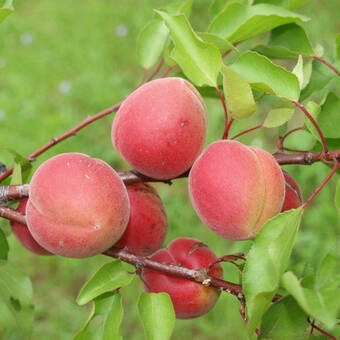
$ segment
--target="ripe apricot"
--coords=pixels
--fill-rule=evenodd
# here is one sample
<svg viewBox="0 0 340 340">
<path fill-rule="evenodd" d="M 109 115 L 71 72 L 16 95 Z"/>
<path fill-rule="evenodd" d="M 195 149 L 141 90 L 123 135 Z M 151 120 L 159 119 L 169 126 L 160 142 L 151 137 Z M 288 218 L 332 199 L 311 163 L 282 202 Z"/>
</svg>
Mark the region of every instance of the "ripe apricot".
<svg viewBox="0 0 340 340">
<path fill-rule="evenodd" d="M 190 168 L 194 161 L 201 151 L 205 141 L 207 120 L 206 115 L 206 107 L 201 96 L 192 84 L 181 78 L 164 78 L 151 81 L 143 85 L 130 94 L 121 105 L 114 119 L 112 129 L 112 142 L 118 152 L 132 168 L 149 177 L 166 180 L 180 175 Z"/>
<path fill-rule="evenodd" d="M 146 256 L 151 254 L 160 248 L 165 240 L 167 229 L 167 216 L 161 200 L 155 189 L 151 186 L 145 183 L 136 183 L 127 187 L 130 203 L 130 218 L 126 229 L 123 235 L 120 239 L 114 246 L 120 248 L 125 248 L 129 251 L 137 255 L 141 255 Z"/>
<path fill-rule="evenodd" d="M 129 202 L 126 188 L 117 173 L 106 162 L 78 153 L 65 153 L 53 157 L 42 164 L 33 175 L 30 185 L 29 199 L 26 209 L 26 215 L 28 227 L 34 238 L 45 248 L 52 253 L 68 257 L 88 257 L 103 252 L 112 246 L 122 235 L 126 228 L 129 216 Z"/>
<path fill-rule="evenodd" d="M 145 268 L 142 273 L 142 277 L 146 291 L 151 292 L 164 292 L 168 293 L 172 301 L 177 318 L 182 319 L 186 319 L 198 317 L 208 312 L 215 304 L 219 296 L 220 292 L 214 288 L 203 285 L 189 280 L 176 277 Z M 199 269 L 203 268 L 208 269 L 210 264 L 217 260 L 216 255 L 206 246 L 201 241 L 190 238 L 179 238 L 174 240 L 168 245 L 167 249 L 161 249 L 151 256 L 151 259 L 169 264 L 181 265 L 187 268 L 195 269 Z M 222 280 L 223 272 L 220 264 L 216 264 L 210 269 L 209 274 Z"/>
<path fill-rule="evenodd" d="M 284 178 L 281 170 L 275 159 L 266 151 L 244 145 L 236 141 L 225 140 L 215 142 L 208 146 L 195 162 L 189 174 L 189 193 L 193 206 L 201 220 L 218 235 L 234 240 L 242 240 L 252 238 L 267 220 L 280 212 L 284 198 Z"/>
</svg>

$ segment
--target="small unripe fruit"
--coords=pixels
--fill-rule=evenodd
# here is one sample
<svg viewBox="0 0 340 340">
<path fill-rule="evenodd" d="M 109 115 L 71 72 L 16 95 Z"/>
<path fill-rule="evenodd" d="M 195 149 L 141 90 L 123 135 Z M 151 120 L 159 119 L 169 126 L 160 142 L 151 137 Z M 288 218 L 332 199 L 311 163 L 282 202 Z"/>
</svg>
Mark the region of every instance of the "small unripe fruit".
<svg viewBox="0 0 340 340">
<path fill-rule="evenodd" d="M 180 175 L 190 168 L 202 149 L 205 140 L 207 123 L 206 116 L 206 107 L 200 94 L 189 82 L 181 78 L 164 78 L 151 81 L 143 85 L 130 94 L 121 105 L 114 119 L 112 129 L 112 141 L 119 154 L 128 162 L 130 166 L 144 175 L 158 179 L 170 179 Z"/>
<path fill-rule="evenodd" d="M 34 238 L 33 238 L 31 233 L 26 225 L 21 224 L 17 222 L 11 222 L 11 225 L 13 233 L 17 239 L 25 248 L 34 253 L 40 255 L 52 255 L 51 253 L 38 244 Z M 23 214 L 25 214 L 27 202 L 28 200 L 27 198 L 23 198 L 22 200 L 21 198 L 18 208 L 15 210 Z"/>
<path fill-rule="evenodd" d="M 281 170 L 275 159 L 266 151 L 253 147 L 249 147 L 236 141 L 225 140 L 215 142 L 208 146 L 195 162 L 189 174 L 189 193 L 193 206 L 201 220 L 218 235 L 233 240 L 241 240 L 253 238 L 266 221 L 280 212 L 284 198 L 284 178 Z"/>
<path fill-rule="evenodd" d="M 142 273 L 142 277 L 146 291 L 151 292 L 164 292 L 168 293 L 172 301 L 177 318 L 184 319 L 195 318 L 207 313 L 215 304 L 219 296 L 220 292 L 214 288 L 205 286 L 195 282 L 172 276 L 156 271 L 148 269 L 144 269 Z M 181 265 L 187 268 L 196 269 L 209 269 L 209 265 L 217 260 L 216 255 L 208 248 L 198 240 L 190 238 L 178 238 L 171 242 L 166 249 L 161 249 L 151 256 L 152 260 L 169 264 Z M 223 272 L 220 264 L 216 264 L 210 269 L 209 274 L 219 279 L 223 279 Z"/>
<path fill-rule="evenodd" d="M 98 159 L 94 159 L 79 153 L 65 153 L 53 157 L 42 164 L 33 175 L 30 185 L 29 199 L 26 210 L 27 225 L 34 238 L 40 244 L 52 253 L 68 257 L 86 257 L 96 255 L 110 248 L 122 235 L 126 228 L 129 216 L 129 202 L 126 188 L 117 173 L 106 163 Z"/>
<path fill-rule="evenodd" d="M 162 202 L 155 189 L 151 186 L 145 183 L 136 183 L 138 184 L 128 185 L 127 187 L 130 203 L 130 218 L 126 229 L 123 235 L 120 239 L 113 247 L 125 248 L 130 252 L 137 255 L 147 256 L 153 253 L 161 247 L 165 239 L 167 230 L 167 216 Z"/>
<path fill-rule="evenodd" d="M 299 186 L 293 178 L 286 171 L 282 171 L 285 179 L 285 198 L 283 206 L 281 212 L 283 212 L 291 209 L 295 209 L 302 205 L 302 194 Z"/>
</svg>

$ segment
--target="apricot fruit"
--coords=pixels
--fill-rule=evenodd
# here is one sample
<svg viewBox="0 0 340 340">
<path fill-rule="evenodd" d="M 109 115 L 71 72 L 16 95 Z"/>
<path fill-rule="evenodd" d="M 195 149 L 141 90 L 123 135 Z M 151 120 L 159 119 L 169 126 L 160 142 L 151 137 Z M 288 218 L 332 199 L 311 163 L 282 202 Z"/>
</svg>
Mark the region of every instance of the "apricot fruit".
<svg viewBox="0 0 340 340">
<path fill-rule="evenodd" d="M 283 212 L 291 209 L 295 209 L 302 205 L 302 195 L 301 190 L 299 186 L 296 182 L 290 175 L 288 172 L 284 171 L 283 170 L 283 174 L 285 179 L 285 198 L 283 206 L 281 212 Z"/>
<path fill-rule="evenodd" d="M 127 190 L 130 202 L 130 218 L 126 229 L 123 235 L 120 239 L 114 246 L 120 248 L 124 248 L 130 252 L 139 255 L 146 256 L 152 254 L 161 247 L 165 239 L 167 231 L 167 216 L 161 200 L 155 189 L 150 185 L 143 183 L 132 184 L 127 186 Z"/>
<path fill-rule="evenodd" d="M 186 319 L 198 317 L 208 312 L 215 304 L 219 296 L 220 292 L 214 288 L 210 287 L 185 279 L 172 276 L 146 268 L 142 272 L 142 278 L 146 292 L 164 292 L 168 293 L 172 301 L 177 319 Z M 167 249 L 161 249 L 151 256 L 152 260 L 169 264 L 181 265 L 187 268 L 196 269 L 208 269 L 209 265 L 217 260 L 216 255 L 206 246 L 201 241 L 190 238 L 179 238 L 174 240 L 168 245 Z M 220 264 L 215 264 L 209 271 L 210 275 L 220 279 L 224 276 Z"/>
<path fill-rule="evenodd" d="M 28 250 L 38 255 L 52 255 L 51 253 L 38 244 L 32 236 L 32 235 L 27 226 L 17 222 L 11 222 L 12 231 L 17 240 Z M 21 199 L 18 208 L 15 210 L 17 211 L 24 215 L 25 215 L 28 198 L 25 198 Z"/>
<path fill-rule="evenodd" d="M 194 208 L 201 220 L 218 235 L 233 240 L 241 240 L 253 238 L 266 221 L 280 212 L 284 201 L 285 187 L 283 174 L 276 160 L 267 152 L 261 149 L 244 145 L 236 141 L 222 140 L 213 143 L 207 147 L 195 162 L 189 174 L 189 195 Z"/>
<path fill-rule="evenodd" d="M 182 78 L 164 78 L 151 81 L 143 85 L 130 94 L 123 102 L 114 119 L 112 129 L 112 142 L 118 152 L 132 168 L 147 176 L 157 179 L 170 179 L 180 175 L 189 169 L 201 151 L 205 142 L 207 121 L 206 114 L 206 107 L 201 96 L 194 86 Z"/>
<path fill-rule="evenodd" d="M 64 153 L 51 158 L 38 167 L 33 176 L 30 184 L 29 199 L 26 209 L 27 225 L 35 240 L 43 247 L 55 254 L 68 257 L 89 257 L 107 250 L 121 237 L 127 225 L 130 211 L 127 191 L 122 181 L 116 172 L 105 162 L 80 153 Z"/>
</svg>

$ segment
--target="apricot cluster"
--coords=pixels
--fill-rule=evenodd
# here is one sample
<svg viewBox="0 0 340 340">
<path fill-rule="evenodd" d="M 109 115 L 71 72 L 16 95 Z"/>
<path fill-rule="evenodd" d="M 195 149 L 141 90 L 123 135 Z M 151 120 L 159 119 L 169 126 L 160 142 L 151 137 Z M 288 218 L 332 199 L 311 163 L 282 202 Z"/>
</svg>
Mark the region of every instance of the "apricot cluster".
<svg viewBox="0 0 340 340">
<path fill-rule="evenodd" d="M 191 168 L 189 175 L 189 195 L 194 208 L 202 221 L 218 235 L 234 240 L 252 239 L 267 220 L 280 212 L 300 206 L 302 201 L 301 192 L 297 184 L 287 173 L 283 173 L 275 159 L 266 151 L 229 140 L 218 141 L 211 144 L 202 152 L 207 130 L 206 105 L 196 88 L 187 81 L 180 78 L 167 78 L 148 82 L 129 95 L 122 104 L 113 122 L 111 135 L 113 144 L 117 151 L 133 169 L 144 175 L 160 180 L 168 180 L 181 175 Z M 210 275 L 219 279 L 223 277 L 222 269 L 215 254 L 200 241 L 192 238 L 180 238 L 173 241 L 165 248 L 160 250 L 167 234 L 167 216 L 161 200 L 154 188 L 147 184 L 141 183 L 125 186 L 118 174 L 106 162 L 78 153 L 64 153 L 51 158 L 41 165 L 33 175 L 30 185 L 29 200 L 22 200 L 18 208 L 19 212 L 25 212 L 28 228 L 12 222 L 13 232 L 24 247 L 40 255 L 55 254 L 70 257 L 88 257 L 104 252 L 112 247 L 125 249 L 137 255 L 148 256 L 157 261 L 182 266 L 193 269 L 205 269 Z M 141 275 L 146 290 L 152 292 L 167 292 L 171 297 L 177 318 L 183 319 L 197 317 L 206 313 L 213 307 L 219 296 L 219 291 L 194 282 L 144 268 Z"/>
</svg>

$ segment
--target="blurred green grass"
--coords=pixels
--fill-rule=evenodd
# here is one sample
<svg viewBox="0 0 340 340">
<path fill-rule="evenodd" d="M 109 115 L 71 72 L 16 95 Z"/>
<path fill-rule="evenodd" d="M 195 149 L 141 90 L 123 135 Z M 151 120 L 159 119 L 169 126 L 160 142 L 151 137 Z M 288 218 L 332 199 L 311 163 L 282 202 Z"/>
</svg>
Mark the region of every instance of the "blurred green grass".
<svg viewBox="0 0 340 340">
<path fill-rule="evenodd" d="M 54 1 L 38 0 L 32 1 L 16 0 L 15 5 L 16 11 L 0 27 L 0 161 L 8 165 L 12 162 L 11 155 L 5 148 L 9 146 L 25 156 L 51 138 L 60 134 L 85 118 L 117 102 L 134 89 L 140 81 L 143 72 L 137 65 L 135 43 L 138 32 L 152 16 L 152 8 L 160 7 L 169 2 L 164 0 L 64 0 Z M 10 261 L 32 277 L 36 310 L 35 324 L 32 339 L 70 339 L 86 319 L 90 307 L 78 307 L 74 301 L 81 286 L 99 266 L 109 260 L 103 256 L 80 260 L 34 256 L 24 249 L 10 236 Z M 323 253 L 334 246 L 335 240 L 339 239 L 339 220 L 333 205 L 335 182 L 334 178 L 306 212 L 291 263 L 291 268 L 301 274 L 306 262 L 316 263 Z M 189 236 L 201 239 L 220 255 L 247 250 L 250 242 L 235 243 L 221 239 L 204 227 L 195 214 L 190 204 L 186 188 L 186 179 L 182 179 L 170 186 L 156 184 L 167 210 L 169 218 L 169 230 L 167 242 L 178 236 Z M 177 321 L 173 339 L 245 339 L 244 324 L 238 312 L 239 304 L 235 298 L 223 293 L 215 308 L 208 314 L 196 320 Z M 83 130 L 73 137 L 48 151 L 34 163 L 34 167 L 57 153 L 75 151 L 98 157 L 114 165 L 119 170 L 128 168 L 119 158 L 111 145 L 110 135 L 112 116 L 108 116 Z M 322 44 L 325 48 L 325 58 L 332 60 L 334 56 L 333 44 L 335 33 L 340 31 L 337 15 L 339 8 L 338 1 L 318 1 L 314 0 L 299 10 L 313 19 L 305 25 L 312 42 Z M 138 319 L 135 302 L 141 290 L 139 281 L 135 280 L 133 284 L 124 290 L 125 317 L 123 323 L 123 336 L 127 339 L 144 339 L 143 331 Z M 302 187 L 305 199 L 327 174 L 328 168 L 320 163 L 309 167 L 294 166 L 286 167 Z M 223 116 L 219 103 L 209 98 L 207 102 L 209 113 L 209 143 L 221 135 L 223 127 Z M 13 320 L 0 304 L 0 339 L 21 339 Z M 203 29 L 207 23 L 207 6 L 210 0 L 197 0 L 194 4 L 193 22 L 195 27 Z M 278 132 L 266 130 L 246 136 L 240 140 L 249 143 L 261 144 L 271 149 L 270 140 Z M 224 265 L 226 280 L 237 280 L 238 273 L 230 265 Z M 234 132 L 257 121 L 259 114 L 253 119 L 235 125 Z"/>
</svg>

